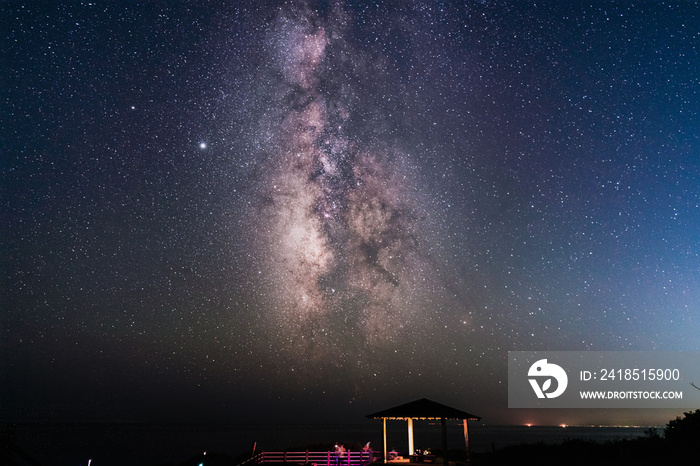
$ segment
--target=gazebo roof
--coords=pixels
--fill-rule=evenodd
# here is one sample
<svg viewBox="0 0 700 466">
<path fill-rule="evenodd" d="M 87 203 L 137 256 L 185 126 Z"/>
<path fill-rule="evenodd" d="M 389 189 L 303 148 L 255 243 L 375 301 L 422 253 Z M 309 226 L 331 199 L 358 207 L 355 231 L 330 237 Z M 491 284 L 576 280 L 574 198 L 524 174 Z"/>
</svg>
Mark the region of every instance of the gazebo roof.
<svg viewBox="0 0 700 466">
<path fill-rule="evenodd" d="M 461 419 L 474 420 L 478 421 L 481 417 L 423 398 L 418 400 L 368 415 L 367 417 L 371 419 L 382 419 L 382 418 L 394 420 L 421 419 Z"/>
</svg>

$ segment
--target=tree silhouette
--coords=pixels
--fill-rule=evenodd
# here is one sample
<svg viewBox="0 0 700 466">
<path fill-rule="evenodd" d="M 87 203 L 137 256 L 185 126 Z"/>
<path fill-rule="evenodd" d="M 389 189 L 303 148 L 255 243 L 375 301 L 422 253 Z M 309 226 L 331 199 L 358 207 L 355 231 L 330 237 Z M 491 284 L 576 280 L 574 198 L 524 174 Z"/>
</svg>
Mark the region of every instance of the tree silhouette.
<svg viewBox="0 0 700 466">
<path fill-rule="evenodd" d="M 685 412 L 683 418 L 679 417 L 670 421 L 664 429 L 664 433 L 666 440 L 680 447 L 694 445 L 700 437 L 700 409 L 697 409 L 693 412 Z"/>
</svg>

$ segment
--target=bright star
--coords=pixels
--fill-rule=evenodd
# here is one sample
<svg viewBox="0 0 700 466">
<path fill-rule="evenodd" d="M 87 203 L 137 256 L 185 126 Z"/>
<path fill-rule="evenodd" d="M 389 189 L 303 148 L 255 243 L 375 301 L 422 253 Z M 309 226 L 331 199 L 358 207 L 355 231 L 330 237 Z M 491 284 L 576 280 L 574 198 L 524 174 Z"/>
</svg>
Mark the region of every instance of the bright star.
<svg viewBox="0 0 700 466">
<path fill-rule="evenodd" d="M 202 142 L 199 144 L 199 148 L 203 150 L 207 148 L 207 144 L 204 142 Z"/>
</svg>

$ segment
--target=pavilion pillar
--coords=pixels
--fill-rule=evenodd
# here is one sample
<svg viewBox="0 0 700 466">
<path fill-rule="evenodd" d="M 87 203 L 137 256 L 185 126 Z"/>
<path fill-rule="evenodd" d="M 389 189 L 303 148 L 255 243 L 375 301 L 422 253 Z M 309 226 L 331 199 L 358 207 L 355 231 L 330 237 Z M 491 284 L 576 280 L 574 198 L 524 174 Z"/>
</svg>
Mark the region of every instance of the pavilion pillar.
<svg viewBox="0 0 700 466">
<path fill-rule="evenodd" d="M 412 417 L 407 419 L 408 427 L 408 445 L 409 455 L 414 455 L 414 447 L 413 426 L 413 421 Z"/>
<path fill-rule="evenodd" d="M 465 419 L 463 419 L 463 429 L 465 442 L 466 450 L 466 454 L 467 458 L 470 458 L 470 447 L 469 438 L 468 425 L 468 421 L 465 417 Z"/>
<path fill-rule="evenodd" d="M 383 422 L 383 445 L 384 463 L 387 463 L 388 456 L 387 445 L 387 435 L 386 418 L 382 418 Z"/>
<path fill-rule="evenodd" d="M 446 418 L 442 417 L 444 418 L 441 418 L 442 438 L 443 458 L 443 462 L 444 464 L 448 464 L 448 459 L 447 454 L 448 456 L 447 443 L 447 435 Z"/>
</svg>

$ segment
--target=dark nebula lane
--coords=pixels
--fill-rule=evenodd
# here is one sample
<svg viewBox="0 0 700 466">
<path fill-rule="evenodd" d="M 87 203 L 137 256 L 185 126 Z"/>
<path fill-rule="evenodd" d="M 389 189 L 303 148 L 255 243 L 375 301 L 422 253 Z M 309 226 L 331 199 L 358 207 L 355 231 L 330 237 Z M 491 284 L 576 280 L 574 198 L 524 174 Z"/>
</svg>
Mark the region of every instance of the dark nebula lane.
<svg viewBox="0 0 700 466">
<path fill-rule="evenodd" d="M 699 2 L 407 1 L 262 0 L 226 2 L 0 2 L 0 226 L 0 420 L 36 419 L 278 421 L 298 415 L 301 422 L 345 421 L 422 396 L 481 415 L 487 423 L 659 425 L 682 413 L 542 410 L 524 413 L 507 408 L 507 355 L 510 350 L 700 351 L 700 240 Z"/>
<path fill-rule="evenodd" d="M 267 304 L 271 313 L 273 337 L 296 341 L 294 358 L 317 360 L 333 358 L 362 361 L 374 345 L 399 342 L 407 330 L 414 339 L 425 326 L 419 289 L 426 284 L 422 278 L 429 268 L 429 247 L 424 224 L 425 208 L 420 182 L 411 155 L 398 146 L 370 144 L 352 127 L 354 98 L 359 91 L 351 76 L 336 76 L 346 60 L 357 62 L 371 60 L 360 52 L 354 53 L 343 37 L 345 30 L 339 20 L 325 19 L 308 9 L 289 7 L 281 12 L 271 32 L 271 66 L 275 67 L 280 79 L 274 87 L 276 102 L 266 118 L 277 119 L 277 124 L 263 123 L 277 129 L 266 149 L 270 154 L 258 189 L 266 205 L 255 213 L 255 231 L 261 233 L 259 255 L 266 257 L 265 268 L 272 275 Z M 334 80 L 332 87 L 323 84 Z"/>
</svg>

